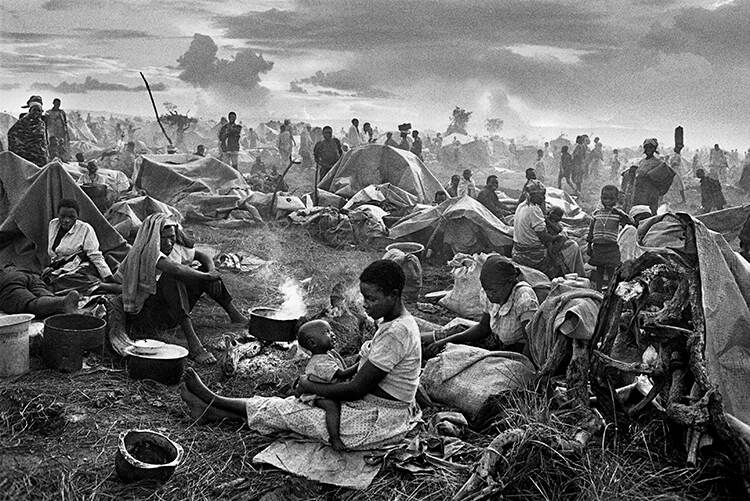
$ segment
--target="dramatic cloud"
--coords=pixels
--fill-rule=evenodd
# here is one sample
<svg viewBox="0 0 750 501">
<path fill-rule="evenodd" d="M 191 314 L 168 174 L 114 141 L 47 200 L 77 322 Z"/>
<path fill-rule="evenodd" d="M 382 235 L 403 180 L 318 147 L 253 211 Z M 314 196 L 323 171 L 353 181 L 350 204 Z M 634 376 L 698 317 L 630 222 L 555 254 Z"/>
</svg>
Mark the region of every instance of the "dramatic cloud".
<svg viewBox="0 0 750 501">
<path fill-rule="evenodd" d="M 304 90 L 303 84 L 306 84 L 343 91 L 349 91 L 355 96 L 369 98 L 384 98 L 395 97 L 391 93 L 372 86 L 367 74 L 346 70 L 340 70 L 327 73 L 318 71 L 312 76 L 295 81 L 291 83 L 292 88 L 296 89 L 300 88 Z"/>
<path fill-rule="evenodd" d="M 105 40 L 120 39 L 129 39 L 154 38 L 154 36 L 144 31 L 125 29 L 100 29 L 78 28 L 74 31 L 80 32 L 83 37 L 91 39 Z"/>
<path fill-rule="evenodd" d="M 0 65 L 6 72 L 29 73 L 54 73 L 67 74 L 82 70 L 115 71 L 123 69 L 121 65 L 115 58 L 90 55 L 71 55 L 62 53 L 53 55 L 33 53 L 23 53 L 8 51 L 0 51 Z"/>
<path fill-rule="evenodd" d="M 81 83 L 71 82 L 71 83 L 64 81 L 57 85 L 37 82 L 31 85 L 33 89 L 51 91 L 66 94 L 83 94 L 89 91 L 112 91 L 137 92 L 146 90 L 145 86 L 129 86 L 121 84 L 103 82 L 89 76 Z M 163 91 L 167 90 L 167 86 L 163 83 L 150 84 L 151 91 Z"/>
<path fill-rule="evenodd" d="M 178 67 L 181 71 L 179 78 L 184 81 L 199 87 L 206 88 L 217 85 L 231 85 L 245 89 L 253 89 L 259 86 L 260 80 L 260 74 L 269 72 L 273 67 L 273 62 L 268 61 L 250 49 L 245 49 L 239 52 L 231 59 L 221 59 L 217 58 L 218 47 L 210 36 L 195 34 L 188 50 L 178 60 Z"/>
</svg>

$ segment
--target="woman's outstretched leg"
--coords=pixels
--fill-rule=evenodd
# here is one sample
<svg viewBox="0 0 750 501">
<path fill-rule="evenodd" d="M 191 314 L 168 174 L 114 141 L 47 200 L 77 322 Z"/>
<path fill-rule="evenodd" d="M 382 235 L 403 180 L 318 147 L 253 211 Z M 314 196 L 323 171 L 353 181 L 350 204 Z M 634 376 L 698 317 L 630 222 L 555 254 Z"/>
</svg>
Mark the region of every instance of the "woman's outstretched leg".
<svg viewBox="0 0 750 501">
<path fill-rule="evenodd" d="M 198 375 L 192 368 L 188 368 L 185 373 L 185 384 L 188 391 L 207 404 L 218 409 L 230 412 L 236 415 L 242 416 L 243 421 L 246 415 L 246 403 L 245 399 L 223 397 L 213 392 L 205 386 Z"/>
<path fill-rule="evenodd" d="M 211 404 L 205 402 L 188 390 L 185 384 L 181 384 L 180 389 L 181 397 L 188 407 L 191 417 L 200 423 L 224 420 L 245 422 L 245 416 L 218 408 Z"/>
</svg>

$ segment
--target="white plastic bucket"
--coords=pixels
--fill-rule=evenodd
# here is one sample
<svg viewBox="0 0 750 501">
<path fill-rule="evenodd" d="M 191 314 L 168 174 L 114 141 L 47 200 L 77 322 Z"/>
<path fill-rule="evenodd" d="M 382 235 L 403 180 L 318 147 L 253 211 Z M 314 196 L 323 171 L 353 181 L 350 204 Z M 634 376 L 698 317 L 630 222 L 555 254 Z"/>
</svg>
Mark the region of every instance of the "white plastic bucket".
<svg viewBox="0 0 750 501">
<path fill-rule="evenodd" d="M 15 314 L 0 317 L 0 377 L 7 377 L 19 375 L 26 373 L 29 369 L 29 326 L 31 321 L 35 316 L 31 314 Z"/>
</svg>

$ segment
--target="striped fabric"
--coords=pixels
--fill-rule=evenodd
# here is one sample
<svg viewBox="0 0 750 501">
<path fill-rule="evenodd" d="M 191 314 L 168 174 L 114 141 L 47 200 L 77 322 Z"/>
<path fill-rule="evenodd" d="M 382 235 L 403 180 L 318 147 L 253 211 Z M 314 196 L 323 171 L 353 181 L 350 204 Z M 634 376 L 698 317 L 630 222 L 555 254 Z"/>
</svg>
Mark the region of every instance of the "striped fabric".
<svg viewBox="0 0 750 501">
<path fill-rule="evenodd" d="M 593 216 L 593 233 L 591 241 L 594 243 L 616 243 L 619 232 L 620 222 L 621 220 L 619 215 L 615 213 L 610 209 L 601 208 L 594 211 Z"/>
</svg>

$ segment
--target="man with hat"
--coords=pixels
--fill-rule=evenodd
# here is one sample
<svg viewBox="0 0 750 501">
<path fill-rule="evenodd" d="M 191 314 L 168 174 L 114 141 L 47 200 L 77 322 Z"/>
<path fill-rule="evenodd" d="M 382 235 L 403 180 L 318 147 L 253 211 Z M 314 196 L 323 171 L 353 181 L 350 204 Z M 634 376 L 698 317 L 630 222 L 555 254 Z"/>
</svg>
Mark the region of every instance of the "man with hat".
<svg viewBox="0 0 750 501">
<path fill-rule="evenodd" d="M 29 112 L 22 115 L 19 119 L 8 131 L 8 150 L 29 161 L 41 167 L 48 163 L 48 144 L 46 124 L 44 120 L 42 98 L 38 96 L 31 96 L 24 108 L 28 108 Z"/>
<path fill-rule="evenodd" d="M 61 101 L 58 97 L 53 100 L 53 108 L 47 111 L 47 126 L 49 141 L 49 157 L 53 158 L 57 157 L 66 162 L 68 161 L 69 141 L 70 141 L 67 117 L 65 111 L 60 108 Z"/>
</svg>

